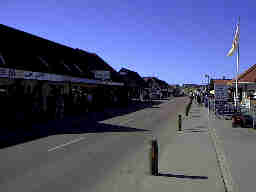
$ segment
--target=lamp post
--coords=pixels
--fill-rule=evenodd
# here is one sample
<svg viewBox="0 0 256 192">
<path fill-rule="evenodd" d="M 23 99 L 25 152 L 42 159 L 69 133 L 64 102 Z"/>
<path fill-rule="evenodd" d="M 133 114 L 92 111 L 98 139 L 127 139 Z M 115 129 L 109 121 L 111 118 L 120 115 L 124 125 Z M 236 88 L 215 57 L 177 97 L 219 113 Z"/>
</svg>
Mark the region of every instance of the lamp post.
<svg viewBox="0 0 256 192">
<path fill-rule="evenodd" d="M 207 78 L 208 82 L 206 83 L 208 83 L 207 88 L 207 95 L 208 109 L 208 117 L 210 113 L 210 106 L 209 95 L 210 91 L 209 84 L 209 78 L 210 78 L 208 74 L 207 75 L 206 73 L 205 78 Z"/>
</svg>

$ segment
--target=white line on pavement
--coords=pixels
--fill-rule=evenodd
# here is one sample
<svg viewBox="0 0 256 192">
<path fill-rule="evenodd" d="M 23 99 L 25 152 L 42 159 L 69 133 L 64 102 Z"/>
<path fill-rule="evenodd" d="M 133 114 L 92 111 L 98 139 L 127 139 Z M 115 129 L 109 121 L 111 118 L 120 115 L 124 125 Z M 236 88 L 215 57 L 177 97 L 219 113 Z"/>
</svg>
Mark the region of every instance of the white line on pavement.
<svg viewBox="0 0 256 192">
<path fill-rule="evenodd" d="M 120 125 L 124 125 L 128 123 L 129 122 L 135 120 L 132 118 L 127 120 L 126 120 L 120 123 Z"/>
<path fill-rule="evenodd" d="M 80 138 L 75 139 L 63 144 L 56 146 L 52 148 L 48 149 L 48 152 L 50 152 L 58 149 L 66 146 L 72 144 L 76 143 L 84 139 L 84 137 L 80 137 Z"/>
</svg>

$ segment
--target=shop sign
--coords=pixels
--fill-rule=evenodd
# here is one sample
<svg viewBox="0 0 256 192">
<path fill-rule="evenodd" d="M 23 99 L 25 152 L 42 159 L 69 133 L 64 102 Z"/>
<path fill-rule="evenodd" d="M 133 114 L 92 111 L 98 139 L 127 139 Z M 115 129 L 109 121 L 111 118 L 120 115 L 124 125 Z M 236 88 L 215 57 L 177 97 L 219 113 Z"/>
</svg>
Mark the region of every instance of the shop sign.
<svg viewBox="0 0 256 192">
<path fill-rule="evenodd" d="M 228 86 L 226 85 L 216 85 L 215 83 L 214 88 L 215 100 L 222 101 L 227 101 L 228 99 Z"/>
<path fill-rule="evenodd" d="M 226 103 L 227 105 L 228 97 L 228 86 L 226 85 L 216 85 L 215 83 L 214 88 L 214 92 L 215 104 L 215 108 L 217 109 L 221 109 L 225 108 Z"/>
<path fill-rule="evenodd" d="M 40 72 L 36 72 L 21 70 L 10 68 L 1 68 L 0 66 L 0 78 L 5 78 L 10 80 L 13 79 L 40 80 L 44 80 L 56 82 L 69 82 L 78 83 L 97 84 L 103 84 L 114 85 L 118 85 L 122 86 L 124 84 L 122 83 L 112 82 L 100 81 L 105 80 L 110 78 L 110 71 L 96 72 L 98 78 L 102 78 L 101 79 L 101 80 L 90 79 L 85 78 L 73 77 L 65 75 L 52 74 Z"/>
<path fill-rule="evenodd" d="M 110 71 L 102 71 L 96 70 L 98 71 L 94 71 L 95 77 L 97 79 L 105 80 L 110 79 Z"/>
<path fill-rule="evenodd" d="M 127 75 L 127 72 L 120 72 L 120 75 Z"/>
</svg>

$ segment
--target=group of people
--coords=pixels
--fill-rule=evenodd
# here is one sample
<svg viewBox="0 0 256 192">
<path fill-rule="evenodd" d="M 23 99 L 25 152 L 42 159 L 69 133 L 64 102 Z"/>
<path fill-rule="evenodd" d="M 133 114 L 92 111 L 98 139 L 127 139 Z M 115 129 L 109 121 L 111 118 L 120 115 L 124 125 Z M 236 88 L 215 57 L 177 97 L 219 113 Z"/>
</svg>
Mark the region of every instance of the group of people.
<svg viewBox="0 0 256 192">
<path fill-rule="evenodd" d="M 193 103 L 193 101 L 196 102 L 200 107 L 203 103 L 204 104 L 206 108 L 208 105 L 208 97 L 206 93 L 197 91 L 198 92 L 193 92 L 190 94 L 190 98 L 191 98 Z"/>
</svg>

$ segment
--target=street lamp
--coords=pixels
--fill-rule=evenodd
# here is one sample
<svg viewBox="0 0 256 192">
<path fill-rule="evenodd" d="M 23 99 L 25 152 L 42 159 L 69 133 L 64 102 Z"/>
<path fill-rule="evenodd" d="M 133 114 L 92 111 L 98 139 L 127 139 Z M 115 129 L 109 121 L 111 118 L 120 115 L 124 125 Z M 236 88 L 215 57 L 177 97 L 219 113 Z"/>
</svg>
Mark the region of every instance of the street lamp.
<svg viewBox="0 0 256 192">
<path fill-rule="evenodd" d="M 208 80 L 207 93 L 209 93 L 209 74 L 208 76 L 206 73 L 205 78 L 207 78 Z"/>
<path fill-rule="evenodd" d="M 210 104 L 209 95 L 210 91 L 209 84 L 209 80 L 210 76 L 207 74 L 206 73 L 205 78 L 209 79 L 208 80 L 207 92 L 207 96 L 208 108 L 208 117 L 210 113 Z"/>
</svg>

